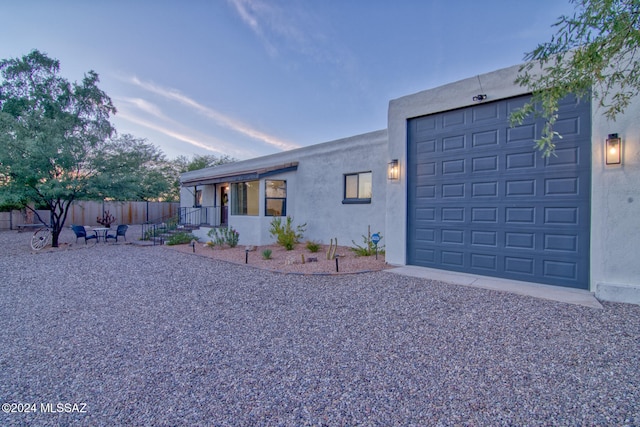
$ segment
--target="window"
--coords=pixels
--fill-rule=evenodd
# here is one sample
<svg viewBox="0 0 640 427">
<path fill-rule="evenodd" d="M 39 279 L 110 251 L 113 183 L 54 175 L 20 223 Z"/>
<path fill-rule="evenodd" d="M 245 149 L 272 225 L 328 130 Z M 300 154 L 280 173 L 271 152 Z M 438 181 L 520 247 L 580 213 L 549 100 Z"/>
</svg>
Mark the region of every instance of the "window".
<svg viewBox="0 0 640 427">
<path fill-rule="evenodd" d="M 286 181 L 282 180 L 265 180 L 265 216 L 286 216 Z"/>
<path fill-rule="evenodd" d="M 259 197 L 259 181 L 251 181 L 247 182 L 232 183 L 231 187 L 231 215 L 243 215 L 256 216 L 258 215 Z"/>
<path fill-rule="evenodd" d="M 344 188 L 344 197 L 343 204 L 356 203 L 370 203 L 372 195 L 372 172 L 360 172 L 362 173 L 347 174 L 345 175 Z"/>
</svg>

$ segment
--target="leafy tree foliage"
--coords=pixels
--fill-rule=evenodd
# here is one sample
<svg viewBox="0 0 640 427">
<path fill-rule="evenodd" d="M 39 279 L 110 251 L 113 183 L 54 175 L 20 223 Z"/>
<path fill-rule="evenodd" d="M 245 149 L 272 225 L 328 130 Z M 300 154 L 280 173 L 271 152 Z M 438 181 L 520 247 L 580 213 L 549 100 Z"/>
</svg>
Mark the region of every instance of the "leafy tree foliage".
<svg viewBox="0 0 640 427">
<path fill-rule="evenodd" d="M 538 149 L 548 156 L 555 148 L 554 139 L 561 136 L 552 129 L 557 119 L 558 103 L 565 95 L 574 94 L 583 99 L 592 95 L 608 119 L 613 120 L 628 107 L 632 99 L 640 90 L 640 63 L 637 57 L 637 52 L 640 45 L 640 0 L 569 0 L 576 5 L 576 12 L 571 16 L 561 16 L 556 24 L 557 31 L 550 41 L 539 45 L 524 58 L 529 62 L 522 67 L 516 82 L 533 91 L 532 100 L 511 116 L 512 124 L 518 124 L 531 114 L 539 114 L 547 120 L 540 140 L 536 141 Z"/>
<path fill-rule="evenodd" d="M 175 174 L 172 166 L 160 149 L 145 140 L 126 134 L 109 141 L 100 153 L 96 153 L 98 174 L 92 184 L 94 193 L 100 194 L 101 198 L 108 198 L 120 200 L 173 201 L 178 199 L 173 187 Z"/>
<path fill-rule="evenodd" d="M 108 119 L 116 110 L 111 100 L 98 86 L 98 75 L 92 71 L 87 72 L 80 83 L 71 83 L 58 75 L 60 66 L 59 62 L 36 50 L 21 58 L 0 61 L 0 74 L 3 79 L 0 90 L 0 204 L 17 204 L 29 208 L 29 203 L 47 206 L 51 213 L 51 218 L 39 218 L 41 222 L 52 225 L 53 247 L 58 246 L 58 238 L 64 224 L 70 204 L 78 198 L 95 198 L 100 196 L 93 182 L 98 172 L 96 154 L 104 149 L 105 141 L 115 132 Z"/>
<path fill-rule="evenodd" d="M 181 185 L 180 180 L 180 174 L 182 173 L 220 165 L 235 162 L 235 159 L 227 155 L 220 156 L 210 155 L 195 155 L 190 158 L 186 156 L 180 156 L 171 161 L 173 166 L 174 174 L 173 189 L 176 199 L 179 199 L 179 194 Z"/>
<path fill-rule="evenodd" d="M 80 83 L 71 83 L 59 75 L 60 62 L 36 50 L 21 58 L 0 60 L 0 180 L 0 208 L 24 207 L 33 211 L 40 221 L 52 227 L 53 240 L 52 245 L 56 248 L 71 203 L 76 200 L 160 200 L 173 201 L 179 198 L 179 176 L 182 172 L 234 161 L 229 156 L 196 156 L 192 159 L 182 156 L 173 161 L 167 160 L 161 150 L 144 140 L 128 135 L 117 136 L 108 118 L 117 112 L 111 100 L 98 86 L 98 75 L 90 70 Z M 35 207 L 46 207 L 51 213 L 50 218 L 40 218 Z"/>
<path fill-rule="evenodd" d="M 197 170 L 205 168 L 219 165 L 236 161 L 235 159 L 227 155 L 220 156 L 220 157 L 213 155 L 194 155 L 191 159 L 186 156 L 179 156 L 174 161 L 177 168 L 180 173 Z"/>
</svg>

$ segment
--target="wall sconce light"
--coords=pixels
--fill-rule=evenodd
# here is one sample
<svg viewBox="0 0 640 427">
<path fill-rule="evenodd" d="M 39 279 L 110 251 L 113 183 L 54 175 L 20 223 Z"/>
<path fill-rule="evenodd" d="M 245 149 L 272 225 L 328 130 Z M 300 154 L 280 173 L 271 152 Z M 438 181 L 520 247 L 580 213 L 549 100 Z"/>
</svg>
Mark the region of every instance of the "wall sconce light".
<svg viewBox="0 0 640 427">
<path fill-rule="evenodd" d="M 621 164 L 621 160 L 622 142 L 617 133 L 609 134 L 605 142 L 605 161 L 606 165 L 612 165 Z"/>
<path fill-rule="evenodd" d="M 399 180 L 399 163 L 398 159 L 393 159 L 392 161 L 388 163 L 388 179 L 391 180 L 396 181 L 394 180 Z"/>
</svg>

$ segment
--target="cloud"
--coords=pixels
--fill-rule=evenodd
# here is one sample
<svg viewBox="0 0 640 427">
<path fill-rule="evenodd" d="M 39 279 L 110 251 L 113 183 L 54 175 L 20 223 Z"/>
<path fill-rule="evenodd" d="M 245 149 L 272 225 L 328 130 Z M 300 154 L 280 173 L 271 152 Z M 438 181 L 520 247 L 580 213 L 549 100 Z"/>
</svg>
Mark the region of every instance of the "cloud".
<svg viewBox="0 0 640 427">
<path fill-rule="evenodd" d="M 139 98 L 118 98 L 117 100 L 119 104 L 122 103 L 132 105 L 141 110 L 158 118 L 165 120 L 171 120 L 165 115 L 161 112 L 160 108 L 153 104 L 143 99 Z"/>
<path fill-rule="evenodd" d="M 238 120 L 223 114 L 211 108 L 207 107 L 188 97 L 177 90 L 159 86 L 149 82 L 142 81 L 136 77 L 131 77 L 130 82 L 143 89 L 170 100 L 175 101 L 192 109 L 204 116 L 213 120 L 219 125 L 249 137 L 263 142 L 281 150 L 289 150 L 301 147 L 300 145 L 283 140 L 255 129 L 248 125 Z"/>
<path fill-rule="evenodd" d="M 238 150 L 237 147 L 225 147 L 229 144 L 210 137 L 203 136 L 197 137 L 171 129 L 167 127 L 159 125 L 154 122 L 146 120 L 134 114 L 130 114 L 119 112 L 118 115 L 119 118 L 144 127 L 148 128 L 173 138 L 187 143 L 193 146 L 215 153 L 222 155 L 231 155 L 240 158 L 248 158 L 255 157 L 256 153 L 244 150 Z"/>
<path fill-rule="evenodd" d="M 258 0 L 228 0 L 230 4 L 234 7 L 241 19 L 256 35 L 261 41 L 270 56 L 274 57 L 278 55 L 279 51 L 276 46 L 270 39 L 273 33 L 285 35 L 292 32 L 297 33 L 297 30 L 279 16 L 278 9 L 271 4 Z"/>
<path fill-rule="evenodd" d="M 361 94 L 368 95 L 369 91 L 368 82 L 365 73 L 361 72 L 358 59 L 345 43 L 334 36 L 332 23 L 327 21 L 322 14 L 315 13 L 312 9 L 313 3 L 301 5 L 289 1 L 284 8 L 275 2 L 268 0 L 227 0 L 237 13 L 244 24 L 252 30 L 264 46 L 270 56 L 275 57 L 280 61 L 296 63 L 296 55 L 309 59 L 315 64 L 328 65 L 332 69 L 332 73 L 336 76 L 333 83 L 339 86 L 356 87 Z"/>
<path fill-rule="evenodd" d="M 264 45 L 266 50 L 272 57 L 280 56 L 280 51 L 285 49 L 314 59 L 318 61 L 325 61 L 335 53 L 335 46 L 324 46 L 329 39 L 324 34 L 325 24 L 319 23 L 317 17 L 311 12 L 309 7 L 300 7 L 295 4 L 289 3 L 284 8 L 271 1 L 257 0 L 227 0 L 234 7 L 240 18 L 256 35 Z"/>
</svg>

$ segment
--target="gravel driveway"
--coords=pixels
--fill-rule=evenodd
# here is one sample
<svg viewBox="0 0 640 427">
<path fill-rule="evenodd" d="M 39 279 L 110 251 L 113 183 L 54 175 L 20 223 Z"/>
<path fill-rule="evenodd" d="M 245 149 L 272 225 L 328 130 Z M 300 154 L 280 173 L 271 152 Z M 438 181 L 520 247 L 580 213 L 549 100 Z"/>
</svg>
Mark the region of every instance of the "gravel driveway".
<svg viewBox="0 0 640 427">
<path fill-rule="evenodd" d="M 0 400 L 4 410 L 37 410 L 29 413 L 0 412 L 0 425 L 75 426 L 227 426 L 382 425 L 387 426 L 640 425 L 640 306 L 605 303 L 602 310 L 486 290 L 457 286 L 381 272 L 331 277 L 282 275 L 184 254 L 161 247 L 140 247 L 126 244 L 73 245 L 67 249 L 33 254 L 27 248 L 30 233 L 0 232 Z"/>
</svg>

